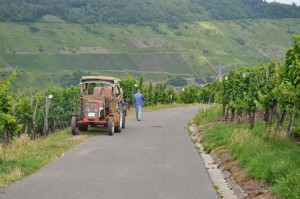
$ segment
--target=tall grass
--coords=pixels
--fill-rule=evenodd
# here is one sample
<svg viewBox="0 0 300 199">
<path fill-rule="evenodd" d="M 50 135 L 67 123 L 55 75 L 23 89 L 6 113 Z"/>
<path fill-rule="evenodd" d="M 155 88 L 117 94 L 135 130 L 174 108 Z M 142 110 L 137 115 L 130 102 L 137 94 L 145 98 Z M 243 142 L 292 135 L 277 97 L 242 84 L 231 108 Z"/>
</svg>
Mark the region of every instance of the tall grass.
<svg viewBox="0 0 300 199">
<path fill-rule="evenodd" d="M 212 125 L 205 129 L 200 128 L 215 121 L 214 116 L 217 110 L 213 109 L 209 109 L 207 114 L 201 113 L 195 118 L 200 117 L 199 130 L 203 132 L 203 142 L 205 149 L 209 151 L 220 146 L 226 146 L 237 160 L 241 166 L 245 168 L 249 176 L 253 177 L 256 179 L 263 180 L 271 184 L 273 187 L 272 191 L 276 194 L 284 198 L 290 198 L 295 199 L 300 198 L 300 171 L 299 167 L 300 163 L 300 145 L 295 141 L 286 139 L 283 132 L 276 132 L 273 130 L 265 131 L 264 122 L 257 122 L 253 130 L 249 130 L 247 124 L 231 125 L 219 122 Z"/>
<path fill-rule="evenodd" d="M 206 107 L 199 111 L 199 112 L 194 118 L 194 123 L 198 124 L 197 125 L 209 123 L 207 122 L 214 122 L 220 119 L 221 117 L 222 109 L 220 105 L 214 104 L 208 110 L 208 107 Z"/>
</svg>

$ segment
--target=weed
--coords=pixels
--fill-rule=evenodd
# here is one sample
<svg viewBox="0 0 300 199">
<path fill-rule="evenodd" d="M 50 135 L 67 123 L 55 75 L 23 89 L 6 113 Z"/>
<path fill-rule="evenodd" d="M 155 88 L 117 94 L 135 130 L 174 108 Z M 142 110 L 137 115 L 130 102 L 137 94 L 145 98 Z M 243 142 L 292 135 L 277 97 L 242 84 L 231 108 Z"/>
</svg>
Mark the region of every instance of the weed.
<svg viewBox="0 0 300 199">
<path fill-rule="evenodd" d="M 0 161 L 3 160 L 3 154 L 4 156 L 3 150 L 3 146 L 4 145 L 0 144 Z"/>
<path fill-rule="evenodd" d="M 219 190 L 219 187 L 217 185 L 213 185 L 213 189 L 215 190 Z"/>
</svg>

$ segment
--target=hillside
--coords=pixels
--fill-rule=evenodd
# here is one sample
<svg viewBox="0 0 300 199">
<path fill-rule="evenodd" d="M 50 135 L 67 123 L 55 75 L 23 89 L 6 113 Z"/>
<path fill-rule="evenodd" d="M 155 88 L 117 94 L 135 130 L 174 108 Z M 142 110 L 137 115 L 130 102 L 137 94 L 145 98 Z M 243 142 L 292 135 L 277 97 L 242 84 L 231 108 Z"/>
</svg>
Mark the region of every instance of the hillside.
<svg viewBox="0 0 300 199">
<path fill-rule="evenodd" d="M 162 1 L 156 0 L 82 0 L 40 0 L 36 1 L 30 0 L 0 0 L 0 21 L 21 22 L 36 22 L 46 15 L 53 15 L 59 17 L 68 22 L 75 23 L 87 23 L 91 24 L 96 23 L 123 24 L 154 25 L 153 24 L 169 22 L 194 22 L 208 20 L 220 20 L 258 18 L 300 18 L 300 8 L 295 5 L 288 5 L 276 3 L 268 3 L 263 0 L 172 0 L 166 0 Z"/>
<path fill-rule="evenodd" d="M 161 23 L 155 28 L 148 26 L 143 27 L 136 25 L 116 25 L 102 24 L 86 25 L 48 22 L 59 19 L 52 16 L 46 16 L 40 23 L 0 23 L 0 56 L 1 76 L 5 77 L 12 67 L 19 66 L 19 77 L 16 83 L 18 87 L 43 87 L 50 82 L 64 86 L 78 82 L 74 80 L 76 74 L 93 74 L 112 75 L 121 77 L 128 74 L 138 75 L 144 73 L 146 79 L 155 80 L 164 80 L 180 76 L 187 78 L 192 78 L 196 76 L 209 78 L 217 75 L 216 71 L 219 64 L 223 66 L 223 71 L 230 70 L 237 66 L 252 64 L 275 57 L 281 58 L 290 44 L 291 35 L 300 31 L 300 19 L 286 19 L 234 20 L 187 23 L 180 23 L 174 27 L 166 23 Z"/>
</svg>

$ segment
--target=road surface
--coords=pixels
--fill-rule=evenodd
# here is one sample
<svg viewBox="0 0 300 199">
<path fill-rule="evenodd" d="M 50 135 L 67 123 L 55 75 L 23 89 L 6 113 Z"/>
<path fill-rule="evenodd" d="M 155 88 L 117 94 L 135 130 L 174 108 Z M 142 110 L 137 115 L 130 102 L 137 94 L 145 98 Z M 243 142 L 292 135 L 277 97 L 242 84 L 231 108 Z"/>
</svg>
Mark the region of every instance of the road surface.
<svg viewBox="0 0 300 199">
<path fill-rule="evenodd" d="M 128 117 L 126 123 L 126 127 L 121 134 L 116 134 L 112 136 L 101 133 L 76 147 L 57 160 L 53 162 L 33 175 L 29 176 L 18 182 L 13 184 L 0 192 L 0 199 L 214 199 L 218 198 L 201 159 L 194 147 L 194 145 L 187 134 L 187 123 L 198 111 L 200 107 L 189 107 L 183 108 L 168 109 L 144 113 L 141 121 L 137 121 L 132 117 Z"/>
</svg>

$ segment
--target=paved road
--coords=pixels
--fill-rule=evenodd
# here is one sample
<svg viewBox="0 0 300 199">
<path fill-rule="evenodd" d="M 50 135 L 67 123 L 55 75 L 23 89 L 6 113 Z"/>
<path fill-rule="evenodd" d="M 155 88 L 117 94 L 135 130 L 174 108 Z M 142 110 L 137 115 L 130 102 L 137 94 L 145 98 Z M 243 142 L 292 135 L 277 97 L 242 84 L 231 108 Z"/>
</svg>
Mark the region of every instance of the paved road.
<svg viewBox="0 0 300 199">
<path fill-rule="evenodd" d="M 49 165 L 38 172 L 8 187 L 0 193 L 0 199 L 202 199 L 214 199 L 218 198 L 200 157 L 195 149 L 187 133 L 187 123 L 197 112 L 199 108 L 191 107 L 185 108 L 167 109 L 143 114 L 143 119 L 140 123 L 132 117 L 128 117 L 126 129 L 120 134 L 115 134 L 115 136 L 109 136 L 102 134 L 93 138 L 73 149 L 64 156 Z"/>
</svg>

